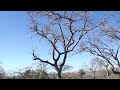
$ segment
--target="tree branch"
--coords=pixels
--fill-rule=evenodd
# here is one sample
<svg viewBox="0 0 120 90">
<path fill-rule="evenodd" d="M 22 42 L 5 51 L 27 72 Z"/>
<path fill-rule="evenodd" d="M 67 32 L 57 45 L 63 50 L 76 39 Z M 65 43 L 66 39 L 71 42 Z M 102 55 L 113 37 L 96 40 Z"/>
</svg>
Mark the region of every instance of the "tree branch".
<svg viewBox="0 0 120 90">
<path fill-rule="evenodd" d="M 38 60 L 44 63 L 48 64 L 52 66 L 53 66 L 55 65 L 49 62 L 47 61 L 49 60 L 45 61 L 37 57 L 34 53 L 34 52 L 33 50 L 33 54 L 32 54 L 34 58 L 32 59 L 34 60 Z"/>
<path fill-rule="evenodd" d="M 62 27 L 59 21 L 58 22 L 58 23 L 62 36 L 64 48 L 66 47 L 65 42 L 65 37 L 64 36 Z"/>
</svg>

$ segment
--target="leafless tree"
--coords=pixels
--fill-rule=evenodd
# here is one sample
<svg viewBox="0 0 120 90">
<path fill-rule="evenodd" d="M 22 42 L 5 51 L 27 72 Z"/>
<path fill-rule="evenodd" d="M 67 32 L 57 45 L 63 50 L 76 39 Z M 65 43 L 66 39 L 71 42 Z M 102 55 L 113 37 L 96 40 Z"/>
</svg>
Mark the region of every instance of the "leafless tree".
<svg viewBox="0 0 120 90">
<path fill-rule="evenodd" d="M 86 51 L 91 53 L 92 54 L 97 55 L 95 56 L 99 56 L 106 60 L 112 68 L 113 73 L 116 74 L 120 74 L 120 73 L 115 71 L 115 66 L 118 65 L 116 66 L 120 67 L 120 63 L 118 57 L 119 48 L 120 46 L 117 47 L 116 45 L 117 49 L 117 50 L 114 49 L 109 46 L 109 45 L 102 42 L 103 43 L 99 43 L 102 45 L 96 45 L 95 43 L 91 42 L 91 40 L 88 41 L 90 45 L 90 47 L 85 47 L 87 48 Z"/>
<path fill-rule="evenodd" d="M 102 30 L 102 32 L 106 35 L 112 40 L 114 40 L 119 41 L 120 39 L 120 28 L 119 30 L 120 24 L 120 18 L 119 20 L 120 16 L 120 11 L 115 11 L 111 16 L 112 19 L 113 17 L 114 23 L 114 24 L 110 22 L 112 21 L 106 21 L 108 22 L 104 24 Z"/>
<path fill-rule="evenodd" d="M 61 74 L 63 67 L 65 64 L 68 54 L 69 53 L 73 53 L 77 50 L 77 46 L 82 42 L 83 37 L 89 32 L 93 30 L 99 26 L 100 26 L 103 21 L 104 23 L 104 19 L 102 22 L 100 22 L 97 20 L 95 21 L 93 16 L 93 12 L 89 11 L 31 11 L 27 12 L 30 17 L 31 24 L 30 28 L 35 35 L 39 36 L 41 40 L 42 40 L 46 41 L 51 48 L 50 48 L 52 56 L 53 63 L 48 60 L 41 59 L 40 57 L 35 54 L 34 49 L 33 52 L 33 58 L 34 60 L 38 60 L 42 62 L 50 65 L 54 67 L 56 70 L 58 74 L 58 78 L 61 79 Z M 59 65 L 59 61 L 61 62 Z"/>
<path fill-rule="evenodd" d="M 106 60 L 98 58 L 97 56 L 96 59 L 97 60 L 95 60 L 98 65 L 98 67 L 106 71 L 107 80 L 108 79 L 110 79 L 111 71 L 109 65 L 109 64 Z"/>
<path fill-rule="evenodd" d="M 99 69 L 99 67 L 96 61 L 97 58 L 95 58 L 91 60 L 89 64 L 90 65 L 84 65 L 84 68 L 87 70 L 91 71 L 93 74 L 93 78 L 96 79 L 96 73 Z"/>
<path fill-rule="evenodd" d="M 109 64 L 111 68 L 113 73 L 116 74 L 120 74 L 120 71 L 116 71 L 115 68 L 115 67 L 119 67 L 120 68 L 119 52 L 120 46 L 119 37 L 120 33 L 119 35 L 119 29 L 114 27 L 116 26 L 108 23 L 111 23 L 108 21 L 104 22 L 106 23 L 102 23 L 104 24 L 100 26 L 102 27 L 98 30 L 93 32 L 91 32 L 91 36 L 86 36 L 88 37 L 85 42 L 86 43 L 88 43 L 84 46 L 84 50 L 87 52 L 89 52 L 94 55 L 101 57 L 105 60 L 106 60 L 108 64 Z M 110 16 L 109 15 L 109 19 L 113 14 L 114 16 L 114 13 Z"/>
</svg>

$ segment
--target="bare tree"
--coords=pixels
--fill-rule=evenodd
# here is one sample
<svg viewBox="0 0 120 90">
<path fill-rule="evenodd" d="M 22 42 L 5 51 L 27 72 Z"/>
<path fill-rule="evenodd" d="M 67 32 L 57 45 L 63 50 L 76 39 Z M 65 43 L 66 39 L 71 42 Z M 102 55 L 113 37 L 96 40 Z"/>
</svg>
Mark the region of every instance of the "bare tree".
<svg viewBox="0 0 120 90">
<path fill-rule="evenodd" d="M 98 33 L 100 34 L 95 33 L 94 35 L 92 32 L 93 37 L 88 37 L 88 40 L 85 42 L 87 43 L 85 47 L 84 45 L 84 50 L 87 52 L 89 52 L 94 55 L 101 57 L 109 63 L 109 65 L 113 68 L 111 68 L 113 73 L 116 74 L 120 74 L 120 72 L 116 71 L 115 72 L 115 67 L 119 67 L 120 69 L 120 64 L 119 57 L 118 57 L 120 45 L 117 40 L 113 40 L 106 35 L 105 33 L 101 32 Z"/>
<path fill-rule="evenodd" d="M 108 18 L 112 19 L 111 18 L 115 21 L 113 21 L 114 23 L 113 25 L 112 21 L 107 20 L 107 22 L 102 25 L 100 30 L 98 31 L 99 32 L 92 35 L 95 37 L 91 38 L 89 37 L 88 41 L 86 41 L 90 44 L 89 45 L 88 44 L 86 48 L 88 49 L 86 51 L 91 53 L 97 56 L 101 57 L 107 61 L 111 67 L 112 71 L 114 74 L 118 74 L 120 75 L 120 62 L 119 58 L 120 42 L 120 32 L 119 28 L 120 24 L 119 20 L 120 16 L 120 12 L 115 12 Z M 117 68 L 119 69 L 117 72 L 116 69 Z M 97 40 L 94 39 L 97 38 Z"/>
<path fill-rule="evenodd" d="M 68 54 L 69 53 L 73 53 L 77 50 L 77 46 L 82 42 L 82 38 L 89 32 L 93 30 L 99 26 L 100 24 L 101 26 L 101 22 L 97 21 L 95 21 L 93 15 L 91 11 L 87 12 L 89 11 L 30 11 L 28 12 L 27 12 L 30 17 L 30 19 L 32 23 L 30 27 L 30 28 L 35 34 L 35 35 L 39 36 L 41 40 L 43 40 L 42 39 L 48 43 L 49 43 L 51 52 L 52 56 L 53 63 L 48 60 L 41 59 L 40 57 L 36 55 L 34 51 L 33 52 L 33 58 L 34 60 L 38 60 L 42 62 L 50 65 L 54 67 L 58 74 L 58 78 L 61 79 L 61 74 L 63 67 L 65 64 Z M 61 62 L 59 65 L 59 61 Z"/>
<path fill-rule="evenodd" d="M 99 69 L 98 63 L 96 62 L 98 58 L 95 58 L 90 61 L 89 65 L 84 65 L 84 68 L 87 70 L 91 71 L 93 74 L 93 78 L 96 79 L 96 73 Z"/>
<path fill-rule="evenodd" d="M 109 64 L 106 60 L 98 58 L 97 56 L 96 59 L 97 60 L 95 60 L 98 65 L 99 68 L 101 68 L 106 71 L 107 80 L 108 79 L 110 79 L 111 71 L 109 65 Z"/>
<path fill-rule="evenodd" d="M 102 29 L 101 29 L 104 34 L 108 36 L 111 40 L 119 41 L 120 39 L 120 28 L 119 30 L 120 24 L 120 18 L 119 20 L 120 16 L 120 11 L 116 11 L 111 15 L 111 19 L 112 17 L 114 21 L 113 20 L 114 24 L 112 23 L 110 22 L 112 21 L 106 21 L 108 22 L 104 24 Z"/>
<path fill-rule="evenodd" d="M 101 57 L 107 61 L 112 68 L 113 73 L 116 74 L 120 74 L 120 73 L 115 71 L 115 66 L 116 66 L 120 67 L 120 63 L 118 58 L 118 54 L 120 46 L 117 47 L 116 45 L 117 49 L 116 51 L 114 48 L 110 47 L 110 43 L 109 45 L 102 42 L 103 43 L 98 43 L 101 45 L 96 45 L 95 43 L 91 42 L 91 40 L 88 41 L 90 45 L 90 47 L 85 47 L 87 48 L 86 51 L 91 53 L 92 54 L 96 55 L 97 56 Z"/>
</svg>

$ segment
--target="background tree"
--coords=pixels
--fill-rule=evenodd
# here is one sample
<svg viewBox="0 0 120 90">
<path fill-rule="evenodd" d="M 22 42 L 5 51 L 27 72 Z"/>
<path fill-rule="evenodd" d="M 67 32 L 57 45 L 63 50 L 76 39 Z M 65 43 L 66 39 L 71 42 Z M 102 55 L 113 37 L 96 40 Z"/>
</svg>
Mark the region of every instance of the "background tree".
<svg viewBox="0 0 120 90">
<path fill-rule="evenodd" d="M 66 63 L 63 67 L 63 70 L 61 71 L 67 71 L 72 69 L 73 67 L 67 64 Z"/>
<path fill-rule="evenodd" d="M 103 72 L 105 69 L 107 79 L 110 79 L 111 71 L 109 65 L 109 64 L 106 60 L 96 57 L 96 63 L 97 63 L 99 68 L 103 69 Z"/>
<path fill-rule="evenodd" d="M 0 79 L 5 79 L 6 77 L 6 73 L 3 67 L 1 66 L 0 67 Z M 0 64 L 2 64 L 2 62 L 0 62 Z"/>
<path fill-rule="evenodd" d="M 119 74 L 120 76 L 120 65 L 119 54 L 120 42 L 119 38 L 120 34 L 119 26 L 120 26 L 119 20 L 120 16 L 120 12 L 108 12 L 110 13 L 107 17 L 107 18 L 104 23 L 102 23 L 100 28 L 90 32 L 89 35 L 87 33 L 87 37 L 86 39 L 82 45 L 82 47 L 83 45 L 82 50 L 87 51 L 85 52 L 89 52 L 94 55 L 98 56 L 102 58 L 108 62 L 110 67 L 111 67 L 112 71 L 115 74 Z M 111 18 L 114 21 L 112 22 L 111 23 Z M 80 52 L 81 50 L 81 49 L 79 50 Z M 115 69 L 118 68 L 118 70 Z"/>
<path fill-rule="evenodd" d="M 106 53 L 110 55 L 109 56 L 113 59 L 111 60 L 110 61 L 110 62 L 112 66 L 112 70 L 114 74 L 119 74 L 120 77 L 120 63 L 119 56 L 120 40 L 119 36 L 120 38 L 120 27 L 119 29 L 120 25 L 120 18 L 119 20 L 120 16 L 120 12 L 119 11 L 115 11 L 117 12 L 113 12 L 115 13 L 110 17 L 113 18 L 115 23 L 113 25 L 109 20 L 108 23 L 107 22 L 101 30 L 101 33 L 102 31 L 103 35 L 106 35 L 109 39 L 110 41 L 114 43 L 114 46 L 113 44 L 111 48 L 110 45 L 108 49 L 110 50 L 109 53 Z"/>
<path fill-rule="evenodd" d="M 95 58 L 91 60 L 89 64 L 90 65 L 84 65 L 84 68 L 87 70 L 91 71 L 93 74 L 93 78 L 96 79 L 96 73 L 99 69 L 98 63 L 95 61 L 99 58 Z"/>
<path fill-rule="evenodd" d="M 89 11 L 90 12 L 84 11 L 29 11 L 31 12 L 27 12 L 30 17 L 31 24 L 30 28 L 32 31 L 33 32 L 40 37 L 40 39 L 45 41 L 50 44 L 47 45 L 50 45 L 51 54 L 53 62 L 49 61 L 51 60 L 46 60 L 42 59 L 38 56 L 36 55 L 34 51 L 33 52 L 33 58 L 34 60 L 38 60 L 42 62 L 50 65 L 54 67 L 58 74 L 58 78 L 61 79 L 61 74 L 63 67 L 65 64 L 68 54 L 69 53 L 73 53 L 77 50 L 77 46 L 82 42 L 83 37 L 89 32 L 93 30 L 99 26 L 100 24 L 101 26 L 101 22 L 97 21 L 94 20 L 93 13 Z M 60 64 L 58 63 L 61 62 Z"/>
<path fill-rule="evenodd" d="M 46 70 L 46 65 L 43 63 L 39 63 L 39 66 L 36 66 L 38 67 L 33 69 L 33 67 L 27 67 L 24 69 L 20 69 L 16 72 L 14 76 L 16 77 L 14 78 L 25 79 L 47 79 L 48 77 L 47 68 Z"/>
<path fill-rule="evenodd" d="M 0 68 L 0 79 L 5 79 L 6 78 L 6 74 L 5 70 L 1 67 Z"/>
<path fill-rule="evenodd" d="M 87 52 L 89 52 L 94 55 L 98 56 L 102 58 L 108 62 L 111 68 L 113 73 L 116 74 L 120 74 L 120 71 L 116 71 L 115 68 L 118 67 L 120 68 L 119 52 L 120 44 L 119 39 L 118 41 L 117 37 L 115 39 L 115 36 L 117 32 L 115 28 L 113 28 L 111 24 L 107 23 L 109 22 L 107 20 L 102 26 L 101 24 L 101 28 L 99 30 L 92 32 L 91 31 L 92 36 L 87 36 L 87 38 L 84 43 L 88 43 L 84 46 L 84 50 Z M 119 35 L 118 33 L 117 36 L 118 34 Z"/>
<path fill-rule="evenodd" d="M 80 78 L 83 79 L 85 75 L 85 73 L 84 69 L 80 69 L 78 73 L 79 73 Z"/>
<path fill-rule="evenodd" d="M 20 79 L 33 79 L 34 77 L 34 70 L 33 72 L 32 67 L 27 67 L 24 69 L 20 69 L 16 72 L 16 76 Z"/>
<path fill-rule="evenodd" d="M 47 79 L 48 77 L 47 68 L 48 70 L 47 65 L 47 64 L 42 62 L 38 62 L 37 65 L 37 69 L 35 69 L 35 74 L 36 72 L 35 78 L 43 79 Z"/>
</svg>

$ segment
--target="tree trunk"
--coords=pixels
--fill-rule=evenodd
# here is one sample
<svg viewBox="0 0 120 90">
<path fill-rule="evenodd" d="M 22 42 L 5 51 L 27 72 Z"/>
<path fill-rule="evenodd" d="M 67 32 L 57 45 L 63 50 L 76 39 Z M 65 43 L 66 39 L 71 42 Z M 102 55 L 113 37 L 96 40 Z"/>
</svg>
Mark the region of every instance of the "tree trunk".
<svg viewBox="0 0 120 90">
<path fill-rule="evenodd" d="M 58 70 L 58 79 L 62 79 L 61 72 L 61 70 Z"/>
<path fill-rule="evenodd" d="M 81 74 L 80 78 L 81 76 L 81 79 L 83 79 L 83 75 Z"/>
<path fill-rule="evenodd" d="M 107 69 L 106 71 L 107 75 L 107 79 L 110 79 L 109 75 L 110 77 L 110 73 Z"/>
<path fill-rule="evenodd" d="M 119 64 L 118 72 L 120 72 L 120 67 L 120 66 Z M 119 74 L 118 79 L 120 79 L 120 73 Z"/>
<path fill-rule="evenodd" d="M 95 76 L 96 73 L 94 71 L 94 79 L 96 79 L 96 74 Z"/>
</svg>

